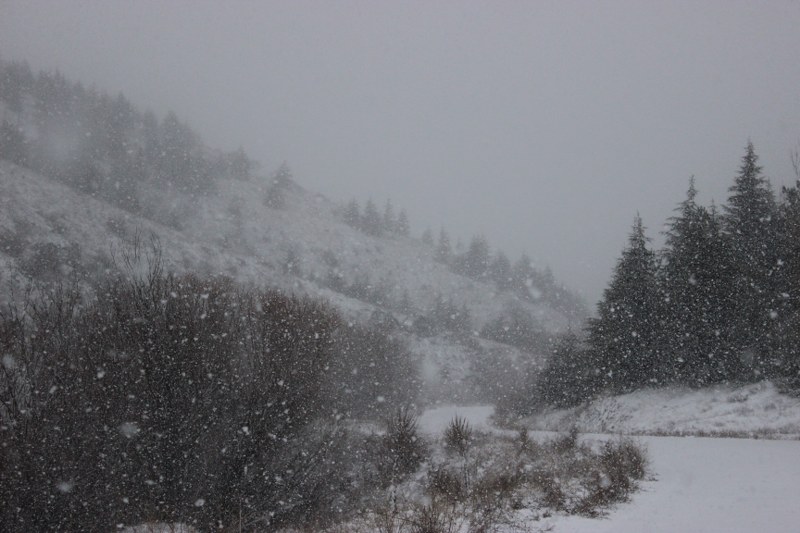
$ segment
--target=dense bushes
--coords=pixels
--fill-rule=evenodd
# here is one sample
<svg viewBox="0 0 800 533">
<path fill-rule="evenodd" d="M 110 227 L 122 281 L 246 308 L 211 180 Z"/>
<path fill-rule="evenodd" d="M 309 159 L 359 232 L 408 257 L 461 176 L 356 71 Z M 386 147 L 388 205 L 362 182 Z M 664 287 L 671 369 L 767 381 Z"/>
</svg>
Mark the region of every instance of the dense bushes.
<svg viewBox="0 0 800 533">
<path fill-rule="evenodd" d="M 475 433 L 470 439 L 469 454 L 437 452 L 436 447 L 442 445 L 446 451 L 455 426 L 466 426 L 466 422 L 455 419 L 448 427 L 442 439 L 433 442 L 426 475 L 410 483 L 418 483 L 416 491 L 395 491 L 384 505 L 375 507 L 358 519 L 346 524 L 346 531 L 400 533 L 475 531 L 522 530 L 522 525 L 557 512 L 587 516 L 600 516 L 615 503 L 626 500 L 648 473 L 648 453 L 643 446 L 629 439 L 623 439 L 600 442 L 580 438 L 576 430 L 547 440 L 535 440 L 524 430 L 516 437 Z"/>
<path fill-rule="evenodd" d="M 378 326 L 368 328 L 363 326 L 346 324 L 336 330 L 333 340 L 336 348 L 336 356 L 329 365 L 324 386 L 329 407 L 339 415 L 349 418 L 381 418 L 399 406 L 410 404 L 415 400 L 420 386 L 415 369 L 416 361 L 400 341 L 390 336 Z"/>
<path fill-rule="evenodd" d="M 91 302 L 82 302 L 78 290 L 60 288 L 28 299 L 23 305 L 6 310 L 0 318 L 0 403 L 0 522 L 18 530 L 100 530 L 147 520 L 190 523 L 203 530 L 238 524 L 264 528 L 296 519 L 311 520 L 353 492 L 357 446 L 342 447 L 352 438 L 328 423 L 335 408 L 351 410 L 346 398 L 327 399 L 329 371 L 342 350 L 342 321 L 328 305 L 271 291 L 244 291 L 228 279 L 163 275 L 157 256 L 144 276 L 121 277 L 103 285 Z M 372 373 L 379 373 L 385 360 L 374 356 Z M 392 344 L 376 333 L 370 341 L 379 346 Z M 389 355 L 403 356 L 397 348 Z"/>
</svg>

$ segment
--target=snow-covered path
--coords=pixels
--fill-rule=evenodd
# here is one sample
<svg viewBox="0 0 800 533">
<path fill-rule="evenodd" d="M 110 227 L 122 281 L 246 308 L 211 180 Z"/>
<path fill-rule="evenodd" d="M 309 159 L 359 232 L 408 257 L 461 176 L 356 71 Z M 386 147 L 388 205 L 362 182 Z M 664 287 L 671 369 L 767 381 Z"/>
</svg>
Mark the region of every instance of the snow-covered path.
<svg viewBox="0 0 800 533">
<path fill-rule="evenodd" d="M 607 518 L 598 520 L 578 517 L 560 517 L 552 521 L 553 531 L 558 533 L 609 532 L 619 533 L 662 532 L 796 532 L 800 531 L 800 442 L 717 438 L 639 437 L 640 442 L 647 444 L 657 481 L 644 483 L 642 491 L 635 493 L 631 502 L 619 505 Z"/>
</svg>

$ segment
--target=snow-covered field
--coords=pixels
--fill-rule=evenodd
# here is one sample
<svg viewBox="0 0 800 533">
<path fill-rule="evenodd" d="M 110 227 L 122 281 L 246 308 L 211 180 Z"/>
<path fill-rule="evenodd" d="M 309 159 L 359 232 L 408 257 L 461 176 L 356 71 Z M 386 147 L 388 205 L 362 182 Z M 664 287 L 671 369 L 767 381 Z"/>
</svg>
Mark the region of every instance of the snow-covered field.
<svg viewBox="0 0 800 533">
<path fill-rule="evenodd" d="M 482 432 L 488 432 L 496 429 L 492 424 L 491 418 L 494 413 L 494 407 L 489 405 L 458 406 L 456 405 L 445 405 L 426 410 L 419 418 L 418 423 L 421 433 L 429 436 L 440 435 L 444 432 L 450 422 L 457 416 L 466 419 L 474 430 Z"/>
<path fill-rule="evenodd" d="M 641 489 L 633 494 L 630 501 L 617 505 L 601 518 L 590 518 L 557 514 L 544 518 L 519 513 L 513 525 L 501 525 L 496 533 L 544 532 L 563 533 L 637 533 L 648 532 L 737 533 L 766 532 L 775 533 L 800 531 L 800 508 L 797 504 L 800 486 L 800 441 L 727 438 L 664 437 L 636 437 L 636 441 L 647 447 L 650 460 L 651 479 L 641 484 Z M 419 429 L 428 437 L 439 436 L 455 415 L 466 418 L 475 429 L 484 432 L 506 433 L 492 424 L 493 407 L 484 405 L 462 406 L 449 405 L 430 408 L 419 417 Z M 581 437 L 588 441 L 615 438 L 607 434 L 586 434 Z M 548 438 L 546 434 L 538 434 L 538 438 Z M 170 531 L 156 527 L 154 531 Z"/>
<path fill-rule="evenodd" d="M 720 438 L 663 437 L 639 437 L 648 448 L 655 480 L 644 483 L 641 491 L 634 494 L 630 502 L 620 505 L 605 518 L 597 519 L 557 516 L 537 524 L 532 531 L 550 531 L 562 533 L 595 532 L 634 533 L 645 532 L 728 532 L 800 532 L 800 506 L 797 501 L 800 489 L 800 442 Z"/>
<path fill-rule="evenodd" d="M 797 503 L 800 487 L 800 440 L 638 436 L 636 440 L 647 447 L 651 463 L 652 479 L 643 483 L 640 491 L 634 493 L 630 501 L 616 506 L 603 518 L 556 515 L 502 531 L 549 531 L 561 533 L 606 532 L 622 533 L 657 532 L 800 532 L 800 507 Z M 717 427 L 714 422 L 722 420 L 729 431 L 747 431 L 765 427 L 780 428 L 794 423 L 800 409 L 798 400 L 779 394 L 770 383 L 738 388 L 718 388 L 679 394 L 674 391 L 649 391 L 603 400 L 604 405 L 616 404 L 616 416 L 628 425 L 614 425 L 614 433 L 624 432 L 628 428 L 658 432 L 667 428 L 700 429 Z M 489 406 L 441 406 L 423 412 L 418 423 L 422 432 L 431 435 L 440 434 L 455 415 L 464 417 L 477 429 L 484 431 L 500 431 L 492 423 L 493 408 Z M 568 411 L 552 412 L 543 420 L 568 420 Z M 581 437 L 590 440 L 614 438 L 607 433 L 598 432 Z M 582 420 L 587 424 L 595 418 L 587 417 Z M 764 416 L 762 412 L 779 414 Z"/>
</svg>

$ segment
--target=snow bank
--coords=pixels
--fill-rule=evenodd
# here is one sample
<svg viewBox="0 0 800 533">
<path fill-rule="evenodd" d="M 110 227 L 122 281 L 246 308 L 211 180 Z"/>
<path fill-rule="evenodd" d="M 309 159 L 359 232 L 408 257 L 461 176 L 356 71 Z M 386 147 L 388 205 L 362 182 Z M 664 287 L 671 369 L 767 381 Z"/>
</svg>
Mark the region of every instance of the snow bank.
<svg viewBox="0 0 800 533">
<path fill-rule="evenodd" d="M 574 425 L 582 432 L 670 435 L 756 436 L 778 438 L 800 438 L 800 399 L 780 393 L 773 383 L 765 382 L 743 386 L 720 386 L 698 390 L 682 388 L 669 388 L 637 391 L 629 394 L 598 399 L 586 406 L 570 409 L 544 412 L 525 421 L 525 425 L 535 430 L 563 431 Z"/>
</svg>

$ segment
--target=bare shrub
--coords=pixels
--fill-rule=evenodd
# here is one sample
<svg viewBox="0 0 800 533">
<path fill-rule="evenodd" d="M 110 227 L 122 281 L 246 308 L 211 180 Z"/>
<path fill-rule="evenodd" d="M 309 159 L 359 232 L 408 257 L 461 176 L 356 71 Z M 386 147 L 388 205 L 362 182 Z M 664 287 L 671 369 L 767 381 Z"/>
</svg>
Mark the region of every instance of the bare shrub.
<svg viewBox="0 0 800 533">
<path fill-rule="evenodd" d="M 461 528 L 461 520 L 459 516 L 460 512 L 453 503 L 445 503 L 434 500 L 428 505 L 420 505 L 415 507 L 411 516 L 408 520 L 410 533 L 457 533 Z"/>
<path fill-rule="evenodd" d="M 471 506 L 474 512 L 472 518 L 476 524 L 482 524 L 486 526 L 493 523 L 497 514 L 503 509 L 508 506 L 513 499 L 515 494 L 524 482 L 524 478 L 517 469 L 503 469 L 497 470 L 489 469 L 485 474 L 477 479 L 473 485 L 470 497 Z"/>
<path fill-rule="evenodd" d="M 333 349 L 333 332 L 338 326 L 339 316 L 322 303 L 272 292 L 244 292 L 229 279 L 164 275 L 156 257 L 146 272 L 119 277 L 101 286 L 94 301 L 84 302 L 76 288 L 60 288 L 34 296 L 0 315 L 0 353 L 6 354 L 0 374 L 0 431 L 3 445 L 0 450 L 0 522 L 18 530 L 110 530 L 118 523 L 181 522 L 203 529 L 226 527 L 243 521 L 251 529 L 320 517 L 319 508 L 346 508 L 341 498 L 357 480 L 337 467 L 359 462 L 336 444 L 349 442 L 338 429 L 312 426 L 326 406 L 319 392 Z M 400 465 L 412 464 L 406 451 Z"/>
<path fill-rule="evenodd" d="M 527 428 L 522 428 L 518 430 L 517 442 L 519 453 L 531 457 L 535 457 L 541 453 L 540 446 L 538 442 L 530 438 Z"/>
<path fill-rule="evenodd" d="M 544 445 L 536 443 L 523 431 L 518 438 L 481 439 L 473 442 L 473 449 L 468 456 L 447 456 L 444 462 L 429 469 L 426 488 L 429 504 L 421 506 L 408 502 L 382 508 L 374 513 L 377 530 L 388 533 L 405 533 L 421 531 L 451 531 L 454 526 L 460 531 L 483 532 L 495 531 L 498 524 L 513 519 L 510 513 L 531 505 L 546 516 L 555 511 L 596 517 L 612 503 L 624 500 L 636 487 L 636 481 L 646 476 L 646 452 L 633 441 L 623 440 L 607 443 L 597 448 L 579 442 L 575 430 Z M 379 528 L 377 517 L 381 519 Z"/>
<path fill-rule="evenodd" d="M 578 436 L 579 434 L 577 428 L 573 426 L 569 431 L 569 432 L 558 437 L 551 441 L 550 446 L 556 453 L 561 454 L 569 453 L 575 451 L 578 447 Z"/>
<path fill-rule="evenodd" d="M 532 474 L 531 479 L 535 487 L 542 491 L 543 498 L 543 502 L 546 506 L 556 510 L 564 510 L 566 501 L 566 495 L 563 490 L 561 484 L 552 471 L 548 470 L 538 470 Z"/>
<path fill-rule="evenodd" d="M 443 499 L 447 501 L 462 501 L 466 495 L 466 488 L 462 480 L 462 476 L 445 466 L 440 466 L 430 470 L 428 474 L 428 492 L 434 498 Z"/>
<path fill-rule="evenodd" d="M 335 331 L 333 341 L 336 355 L 330 363 L 323 386 L 323 393 L 326 398 L 328 407 L 345 417 L 379 420 L 387 415 L 398 405 L 408 405 L 416 400 L 419 387 L 418 371 L 413 357 L 403 343 L 380 329 L 342 323 Z"/>
<path fill-rule="evenodd" d="M 584 482 L 587 493 L 585 497 L 578 502 L 575 510 L 579 513 L 594 516 L 598 514 L 599 509 L 614 502 L 626 500 L 638 481 L 645 477 L 647 469 L 647 455 L 644 449 L 629 439 L 625 439 L 615 442 L 605 442 L 597 458 L 596 465 Z"/>
<path fill-rule="evenodd" d="M 609 446 L 611 450 L 618 455 L 625 471 L 635 480 L 643 480 L 647 472 L 649 463 L 646 448 L 631 439 L 623 439 Z"/>
</svg>

